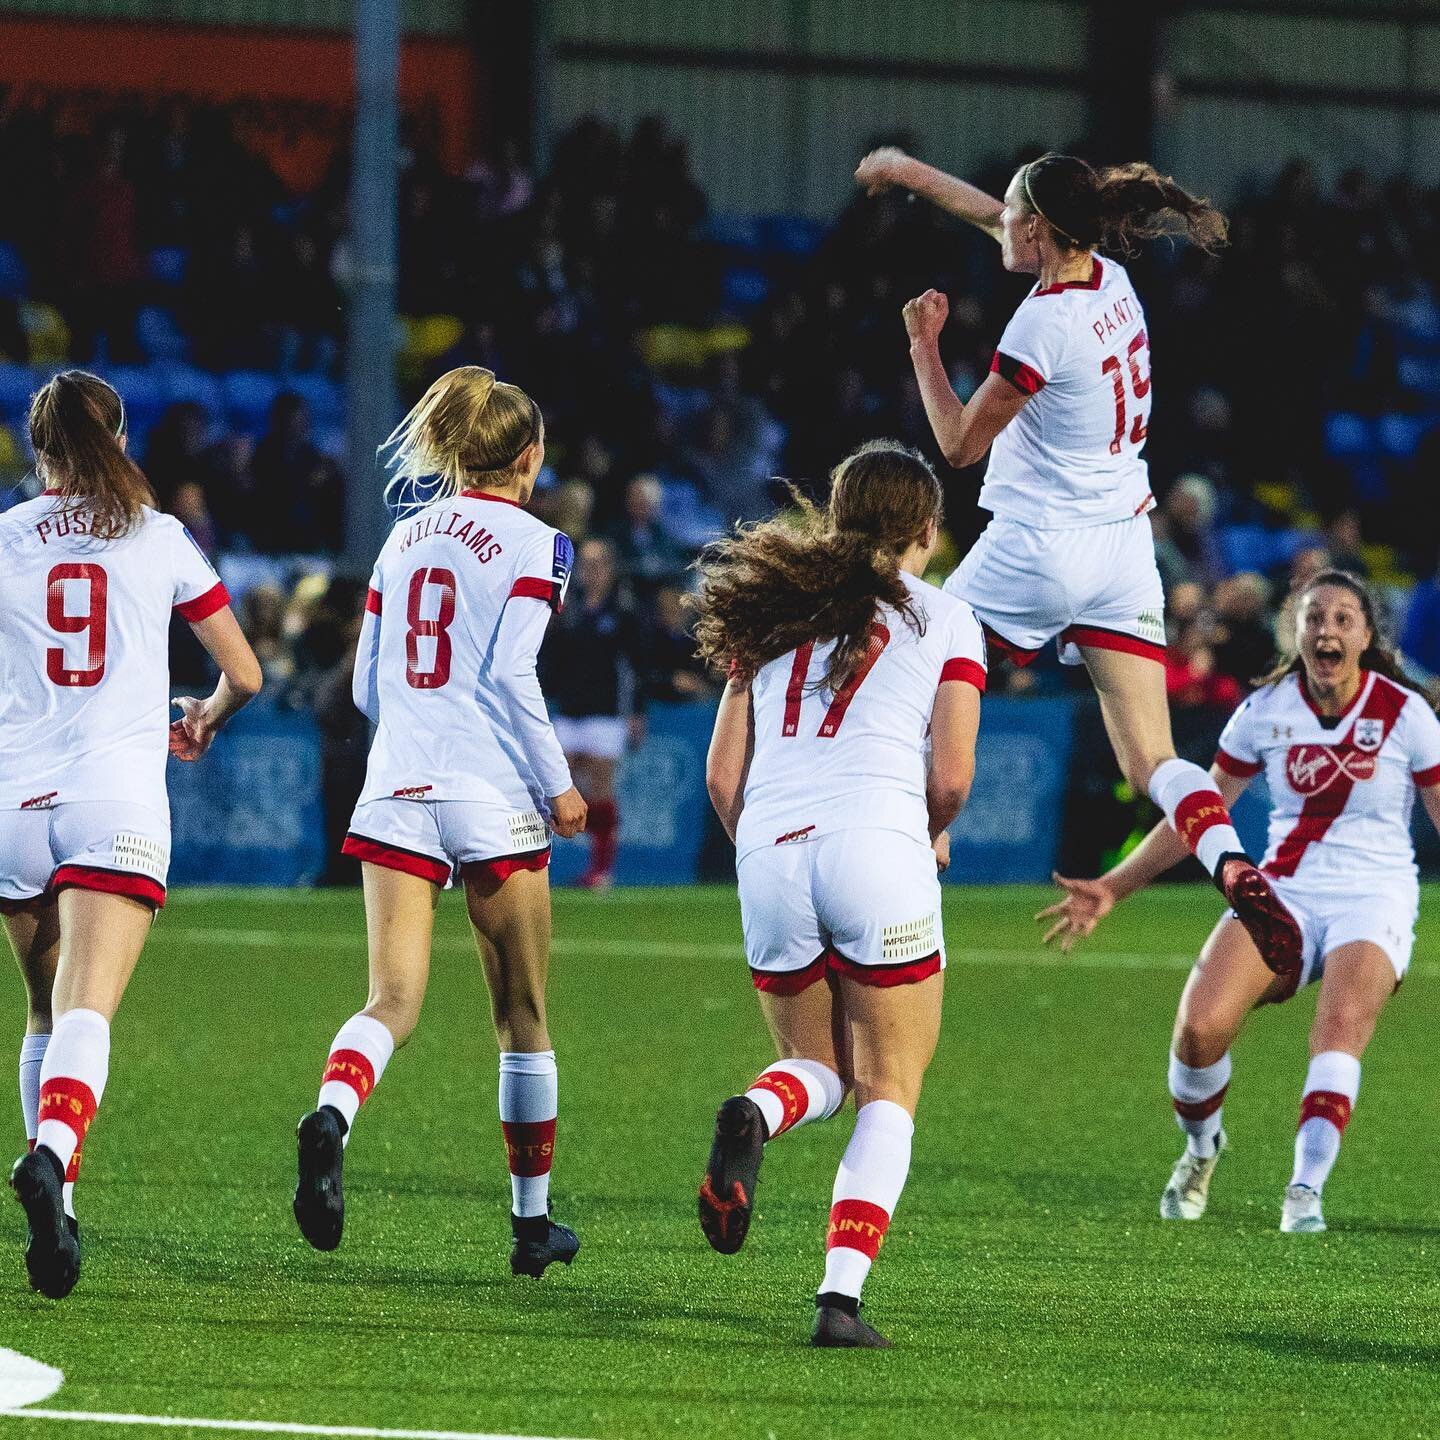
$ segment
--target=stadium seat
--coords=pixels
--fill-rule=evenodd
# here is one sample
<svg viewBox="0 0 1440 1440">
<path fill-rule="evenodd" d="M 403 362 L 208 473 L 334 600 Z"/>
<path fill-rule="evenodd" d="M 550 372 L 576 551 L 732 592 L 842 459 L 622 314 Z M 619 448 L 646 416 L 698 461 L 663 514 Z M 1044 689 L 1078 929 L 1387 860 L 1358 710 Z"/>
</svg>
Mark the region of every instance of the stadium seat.
<svg viewBox="0 0 1440 1440">
<path fill-rule="evenodd" d="M 189 253 L 180 247 L 162 247 L 151 251 L 147 261 L 149 278 L 161 285 L 177 287 L 184 283 L 188 265 Z"/>
<path fill-rule="evenodd" d="M 763 303 L 770 293 L 770 279 L 762 270 L 746 267 L 732 267 L 725 272 L 723 283 L 723 298 L 727 308 L 741 310 L 752 308 Z"/>
<path fill-rule="evenodd" d="M 656 400 L 662 412 L 669 418 L 682 421 L 687 420 L 699 414 L 710 404 L 711 394 L 706 388 L 662 383 L 656 383 L 654 390 Z"/>
<path fill-rule="evenodd" d="M 102 375 L 120 394 L 125 405 L 127 424 L 133 440 L 138 442 L 158 420 L 169 403 L 153 368 L 137 366 L 114 366 L 103 368 Z"/>
<path fill-rule="evenodd" d="M 219 380 L 212 374 L 181 363 L 166 363 L 153 367 L 167 403 L 191 402 L 200 405 L 213 420 L 223 416 L 226 408 L 224 395 Z"/>
<path fill-rule="evenodd" d="M 808 217 L 796 215 L 767 216 L 760 224 L 762 249 L 797 258 L 804 258 L 814 253 L 819 246 L 827 230 L 827 225 Z"/>
<path fill-rule="evenodd" d="M 46 376 L 30 367 L 7 363 L 0 363 L 0 422 L 23 427 L 31 396 L 45 382 Z"/>
<path fill-rule="evenodd" d="M 1414 415 L 1391 413 L 1380 417 L 1377 428 L 1380 445 L 1384 454 L 1393 459 L 1409 459 L 1413 457 L 1421 439 L 1430 425 L 1426 420 Z"/>
<path fill-rule="evenodd" d="M 0 299 L 13 300 L 19 299 L 27 293 L 29 280 L 27 269 L 18 252 L 10 244 L 0 243 Z"/>
<path fill-rule="evenodd" d="M 305 401 L 310 413 L 312 424 L 318 427 L 343 427 L 345 419 L 345 403 L 343 386 L 323 375 L 305 372 L 289 373 L 281 377 L 282 388 L 296 393 Z"/>
<path fill-rule="evenodd" d="M 235 428 L 252 433 L 261 433 L 265 428 L 270 408 L 282 386 L 276 377 L 265 372 L 245 370 L 227 372 L 221 379 L 225 409 Z"/>
<path fill-rule="evenodd" d="M 136 337 L 142 351 L 150 362 L 183 361 L 188 353 L 188 342 L 181 332 L 172 313 L 158 306 L 146 306 L 139 311 L 136 323 Z"/>
<path fill-rule="evenodd" d="M 713 244 L 748 253 L 758 253 L 764 246 L 761 222 L 750 216 L 718 214 L 712 214 L 705 223 L 703 232 L 704 238 Z"/>
<path fill-rule="evenodd" d="M 1380 446 L 1372 422 L 1365 417 L 1349 412 L 1336 412 L 1327 416 L 1324 423 L 1325 447 L 1328 453 L 1337 458 L 1345 459 L 1358 456 L 1371 456 L 1379 452 Z"/>
</svg>

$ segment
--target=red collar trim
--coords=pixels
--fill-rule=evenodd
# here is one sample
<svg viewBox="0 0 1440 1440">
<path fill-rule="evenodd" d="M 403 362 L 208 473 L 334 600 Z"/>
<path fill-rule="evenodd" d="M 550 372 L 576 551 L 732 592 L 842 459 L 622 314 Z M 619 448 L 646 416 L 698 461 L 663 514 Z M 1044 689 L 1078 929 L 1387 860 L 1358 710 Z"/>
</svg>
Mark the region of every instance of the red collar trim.
<svg viewBox="0 0 1440 1440">
<path fill-rule="evenodd" d="M 62 491 L 55 488 L 46 488 L 41 493 L 41 497 L 54 497 L 62 495 Z"/>
<path fill-rule="evenodd" d="M 1103 273 L 1103 263 L 1098 256 L 1092 256 L 1093 268 L 1091 276 L 1088 280 L 1063 282 L 1035 290 L 1033 298 L 1055 294 L 1074 289 L 1094 291 L 1100 289 Z"/>
<path fill-rule="evenodd" d="M 507 497 L 476 489 L 467 489 L 459 492 L 461 498 L 486 500 L 510 505 L 519 508 L 523 508 L 521 502 Z"/>
<path fill-rule="evenodd" d="M 1309 691 L 1306 677 L 1303 670 L 1297 671 L 1298 686 L 1302 697 L 1307 705 L 1317 717 L 1333 726 L 1350 714 L 1367 696 L 1374 683 L 1374 672 L 1361 669 L 1362 682 L 1351 701 L 1339 715 L 1332 717 L 1324 715 L 1317 707 Z"/>
</svg>

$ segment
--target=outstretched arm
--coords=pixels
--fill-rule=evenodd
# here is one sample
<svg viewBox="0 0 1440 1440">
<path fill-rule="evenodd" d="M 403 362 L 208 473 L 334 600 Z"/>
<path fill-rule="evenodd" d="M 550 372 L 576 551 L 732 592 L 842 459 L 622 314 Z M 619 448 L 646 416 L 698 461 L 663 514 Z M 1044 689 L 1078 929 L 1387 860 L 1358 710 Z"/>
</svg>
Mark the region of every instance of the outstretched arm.
<svg viewBox="0 0 1440 1440">
<path fill-rule="evenodd" d="M 1093 932 L 1101 919 L 1120 901 L 1145 887 L 1190 853 L 1167 820 L 1162 819 L 1131 853 L 1109 871 L 1095 880 L 1072 880 L 1057 874 L 1052 878 L 1065 892 L 1063 899 L 1037 912 L 1037 922 L 1052 921 L 1043 938 L 1046 945 L 1058 940 L 1061 950 L 1068 952 L 1081 939 Z M 1248 787 L 1251 777 L 1236 777 L 1216 764 L 1210 772 L 1228 809 Z"/>
<path fill-rule="evenodd" d="M 910 156 L 898 147 L 883 147 L 867 154 L 854 172 L 856 180 L 869 194 L 877 194 L 892 186 L 908 189 L 1000 241 L 1003 202 L 972 185 Z"/>
<path fill-rule="evenodd" d="M 968 403 L 960 401 L 951 384 L 939 351 L 939 335 L 949 314 L 946 296 L 931 289 L 905 305 L 903 313 L 910 344 L 912 363 L 932 432 L 947 462 L 958 469 L 974 464 L 984 457 L 997 435 L 1013 420 L 1031 396 L 997 374 L 987 376 Z"/>
</svg>

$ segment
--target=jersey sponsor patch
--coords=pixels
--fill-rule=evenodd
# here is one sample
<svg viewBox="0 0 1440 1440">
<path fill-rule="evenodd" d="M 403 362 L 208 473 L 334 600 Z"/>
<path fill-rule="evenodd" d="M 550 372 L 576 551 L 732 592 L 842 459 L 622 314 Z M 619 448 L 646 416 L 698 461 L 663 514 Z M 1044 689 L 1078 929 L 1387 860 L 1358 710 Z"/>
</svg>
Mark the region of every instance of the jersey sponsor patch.
<svg viewBox="0 0 1440 1440">
<path fill-rule="evenodd" d="M 936 938 L 936 913 L 932 912 L 928 915 L 912 921 L 884 927 L 882 934 L 882 949 L 884 961 L 897 961 L 917 958 L 932 954 L 939 948 Z"/>
<path fill-rule="evenodd" d="M 112 864 L 116 869 L 147 876 L 163 884 L 168 869 L 169 847 L 162 843 L 132 832 L 118 832 L 114 837 L 112 849 Z"/>
<path fill-rule="evenodd" d="M 552 576 L 555 587 L 551 605 L 557 613 L 563 608 L 574 563 L 575 555 L 574 548 L 569 538 L 563 533 L 557 533 L 555 538 Z"/>
<path fill-rule="evenodd" d="M 549 842 L 549 831 L 544 817 L 536 810 L 513 814 L 507 818 L 511 842 L 517 853 L 544 848 Z"/>
<path fill-rule="evenodd" d="M 1374 779 L 1377 762 L 1375 754 L 1360 753 L 1348 745 L 1327 746 L 1312 744 L 1302 744 L 1290 747 L 1286 762 L 1286 777 L 1292 789 L 1299 795 L 1310 796 L 1325 792 L 1343 778 L 1355 783 Z"/>
</svg>

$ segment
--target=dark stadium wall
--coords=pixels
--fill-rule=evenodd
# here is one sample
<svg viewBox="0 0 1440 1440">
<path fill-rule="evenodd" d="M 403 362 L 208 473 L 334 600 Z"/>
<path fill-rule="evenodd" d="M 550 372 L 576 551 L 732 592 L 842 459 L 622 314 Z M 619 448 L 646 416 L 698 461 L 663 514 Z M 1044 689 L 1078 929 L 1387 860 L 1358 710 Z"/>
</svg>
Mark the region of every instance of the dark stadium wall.
<svg viewBox="0 0 1440 1440">
<path fill-rule="evenodd" d="M 55 19 L 0 15 L 0 85 L 11 88 L 10 104 L 24 103 L 29 95 L 63 96 L 88 109 L 178 95 L 230 105 L 242 137 L 268 158 L 282 178 L 299 191 L 317 182 L 337 145 L 347 142 L 354 95 L 354 49 L 347 34 L 330 31 Z M 403 41 L 399 81 L 402 110 L 434 132 L 442 158 L 453 168 L 461 167 L 484 137 L 475 135 L 476 92 L 483 87 L 469 48 L 462 39 L 412 35 Z"/>
</svg>

